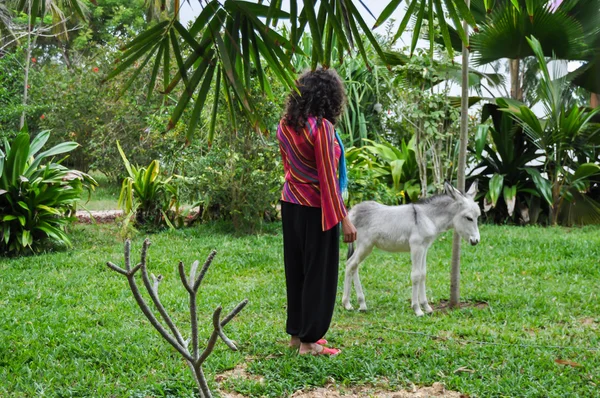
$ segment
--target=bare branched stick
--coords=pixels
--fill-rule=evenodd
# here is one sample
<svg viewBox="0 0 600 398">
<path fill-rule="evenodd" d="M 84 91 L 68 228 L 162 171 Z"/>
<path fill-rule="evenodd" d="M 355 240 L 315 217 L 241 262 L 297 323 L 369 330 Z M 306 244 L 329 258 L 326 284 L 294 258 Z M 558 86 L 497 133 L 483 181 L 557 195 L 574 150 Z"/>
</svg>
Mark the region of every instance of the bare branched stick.
<svg viewBox="0 0 600 398">
<path fill-rule="evenodd" d="M 151 298 L 159 313 L 171 331 L 176 340 L 182 347 L 186 347 L 184 340 L 179 331 L 167 313 L 158 296 L 158 288 L 159 284 L 162 279 L 162 275 L 157 278 L 153 276 L 153 284 L 151 284 L 148 274 L 147 267 L 147 251 L 150 245 L 149 239 L 145 239 L 143 245 L 141 257 L 141 263 L 142 279 L 147 290 Z"/>
<path fill-rule="evenodd" d="M 132 245 L 128 239 L 125 243 L 124 251 L 125 269 L 124 269 L 108 261 L 107 266 L 113 270 L 127 277 L 131 291 L 141 310 L 161 336 L 171 344 L 185 359 L 192 372 L 195 381 L 199 390 L 199 396 L 203 398 L 211 398 L 212 396 L 202 369 L 202 364 L 213 351 L 216 343 L 220 337 L 230 349 L 237 351 L 236 344 L 225 335 L 223 328 L 228 323 L 243 309 L 248 302 L 247 298 L 241 302 L 221 321 L 220 317 L 223 308 L 220 306 L 214 311 L 212 319 L 213 331 L 203 351 L 199 354 L 198 322 L 197 317 L 197 306 L 196 302 L 198 290 L 203 279 L 216 254 L 216 250 L 211 252 L 197 277 L 196 275 L 199 262 L 195 261 L 191 266 L 189 278 L 186 278 L 184 265 L 181 261 L 178 266 L 178 270 L 181 281 L 190 296 L 190 306 L 191 338 L 185 341 L 170 317 L 167 313 L 158 296 L 158 288 L 162 279 L 162 275 L 149 277 L 147 267 L 147 252 L 151 242 L 147 238 L 142 246 L 141 257 L 141 262 L 131 269 L 130 249 Z M 159 314 L 170 330 L 171 335 L 155 316 L 140 293 L 135 278 L 135 274 L 140 268 L 144 284 Z M 192 352 L 190 353 L 188 347 L 191 339 Z"/>
</svg>

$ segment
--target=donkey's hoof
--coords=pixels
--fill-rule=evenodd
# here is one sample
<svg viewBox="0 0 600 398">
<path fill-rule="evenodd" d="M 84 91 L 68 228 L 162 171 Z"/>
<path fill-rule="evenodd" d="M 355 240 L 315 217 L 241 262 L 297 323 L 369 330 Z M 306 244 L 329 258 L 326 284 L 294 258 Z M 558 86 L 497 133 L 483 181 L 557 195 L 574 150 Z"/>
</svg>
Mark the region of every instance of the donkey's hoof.
<svg viewBox="0 0 600 398">
<path fill-rule="evenodd" d="M 353 306 L 349 303 L 343 303 L 343 307 L 347 310 L 349 311 L 353 310 Z"/>
<path fill-rule="evenodd" d="M 364 306 L 360 306 L 359 309 L 360 312 L 366 312 L 367 310 L 367 309 L 366 305 L 362 305 Z"/>
<path fill-rule="evenodd" d="M 424 309 L 425 313 L 430 314 L 434 312 L 432 311 L 434 311 L 432 307 L 427 304 L 424 307 Z"/>
</svg>

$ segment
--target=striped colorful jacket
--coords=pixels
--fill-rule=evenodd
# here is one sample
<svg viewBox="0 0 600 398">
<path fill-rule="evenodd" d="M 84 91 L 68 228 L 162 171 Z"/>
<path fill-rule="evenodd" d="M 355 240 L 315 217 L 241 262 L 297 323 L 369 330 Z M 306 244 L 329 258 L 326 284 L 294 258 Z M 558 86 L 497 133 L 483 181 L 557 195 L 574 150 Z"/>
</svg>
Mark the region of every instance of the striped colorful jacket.
<svg viewBox="0 0 600 398">
<path fill-rule="evenodd" d="M 286 124 L 285 120 L 280 121 L 277 132 L 285 173 L 285 180 L 281 197 L 282 201 L 313 207 L 320 207 L 322 211 L 322 227 L 323 231 L 331 229 L 347 216 L 347 211 L 344 205 L 337 176 L 338 163 L 341 152 L 339 145 L 336 139 L 334 126 L 327 119 L 322 119 L 321 126 L 317 126 L 317 119 L 309 116 L 305 128 L 297 132 Z"/>
</svg>

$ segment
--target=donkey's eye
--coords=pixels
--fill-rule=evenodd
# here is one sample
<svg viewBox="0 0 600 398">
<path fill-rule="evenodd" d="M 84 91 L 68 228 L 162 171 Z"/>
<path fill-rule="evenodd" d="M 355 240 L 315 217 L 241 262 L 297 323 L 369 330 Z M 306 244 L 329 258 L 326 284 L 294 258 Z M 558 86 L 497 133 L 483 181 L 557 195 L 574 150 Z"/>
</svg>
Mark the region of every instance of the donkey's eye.
<svg viewBox="0 0 600 398">
<path fill-rule="evenodd" d="M 466 216 L 466 219 L 471 222 L 475 221 L 474 220 L 472 217 L 468 216 Z"/>
</svg>

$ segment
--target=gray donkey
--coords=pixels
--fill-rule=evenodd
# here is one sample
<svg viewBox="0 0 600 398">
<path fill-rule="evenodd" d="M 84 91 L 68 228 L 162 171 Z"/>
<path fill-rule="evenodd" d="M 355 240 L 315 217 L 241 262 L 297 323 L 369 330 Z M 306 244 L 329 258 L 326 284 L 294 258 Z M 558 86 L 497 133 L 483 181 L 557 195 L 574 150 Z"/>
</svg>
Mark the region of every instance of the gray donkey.
<svg viewBox="0 0 600 398">
<path fill-rule="evenodd" d="M 371 252 L 374 247 L 390 252 L 410 252 L 412 261 L 412 306 L 417 316 L 424 316 L 421 305 L 427 314 L 433 311 L 427 301 L 425 284 L 426 274 L 426 259 L 427 251 L 439 234 L 453 228 L 457 231 L 460 236 L 472 245 L 477 245 L 480 240 L 477 220 L 481 213 L 478 205 L 473 199 L 477 192 L 477 182 L 473 183 L 465 195 L 446 182 L 443 187 L 446 193 L 421 200 L 417 203 L 397 206 L 387 206 L 371 201 L 361 203 L 352 208 L 349 213 L 350 219 L 357 230 L 356 251 L 353 244 L 349 244 L 342 303 L 346 310 L 352 309 L 349 299 L 352 279 L 356 289 L 360 310 L 364 312 L 367 308 L 358 272 L 359 265 Z"/>
</svg>

